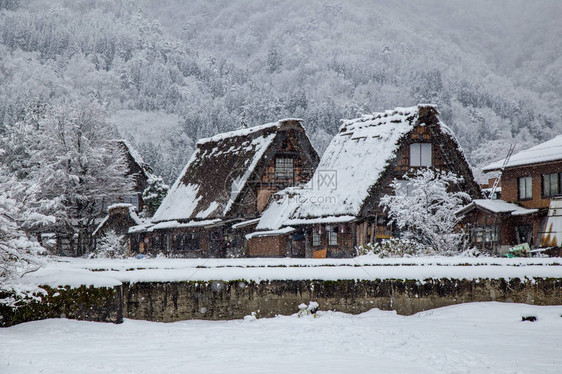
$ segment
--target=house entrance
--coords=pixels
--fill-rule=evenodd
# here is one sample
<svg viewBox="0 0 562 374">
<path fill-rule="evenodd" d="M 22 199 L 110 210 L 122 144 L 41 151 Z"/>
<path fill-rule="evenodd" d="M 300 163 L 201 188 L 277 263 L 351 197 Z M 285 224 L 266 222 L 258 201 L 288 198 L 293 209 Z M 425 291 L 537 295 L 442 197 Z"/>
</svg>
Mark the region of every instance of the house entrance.
<svg viewBox="0 0 562 374">
<path fill-rule="evenodd" d="M 516 227 L 516 234 L 517 244 L 521 244 L 526 243 L 531 244 L 532 242 L 533 229 L 532 225 L 521 225 Z"/>
</svg>

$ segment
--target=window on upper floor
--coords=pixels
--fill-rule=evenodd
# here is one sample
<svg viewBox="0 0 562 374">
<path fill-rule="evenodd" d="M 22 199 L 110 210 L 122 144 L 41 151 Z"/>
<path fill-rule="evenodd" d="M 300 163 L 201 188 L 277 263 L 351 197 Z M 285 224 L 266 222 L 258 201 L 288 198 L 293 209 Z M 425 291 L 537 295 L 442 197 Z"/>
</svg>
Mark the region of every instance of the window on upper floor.
<svg viewBox="0 0 562 374">
<path fill-rule="evenodd" d="M 432 143 L 411 143 L 410 146 L 410 167 L 427 167 L 432 166 Z"/>
<path fill-rule="evenodd" d="M 542 194 L 544 198 L 549 198 L 555 196 L 561 195 L 560 182 L 560 173 L 554 173 L 552 174 L 542 174 Z"/>
<path fill-rule="evenodd" d="M 528 200 L 532 199 L 532 177 L 530 176 L 524 176 L 526 177 L 522 177 L 518 178 L 518 199 L 521 200 Z"/>
<path fill-rule="evenodd" d="M 276 158 L 275 165 L 275 179 L 292 179 L 294 174 L 294 159 L 290 158 L 281 158 Z"/>
</svg>

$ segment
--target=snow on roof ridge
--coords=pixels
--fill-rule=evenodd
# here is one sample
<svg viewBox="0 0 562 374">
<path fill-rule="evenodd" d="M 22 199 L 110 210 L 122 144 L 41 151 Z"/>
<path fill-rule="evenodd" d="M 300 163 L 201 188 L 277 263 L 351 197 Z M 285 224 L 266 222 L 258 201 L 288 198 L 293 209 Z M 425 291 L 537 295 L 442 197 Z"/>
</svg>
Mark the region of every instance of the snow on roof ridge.
<svg viewBox="0 0 562 374">
<path fill-rule="evenodd" d="M 376 112 L 369 114 L 364 114 L 357 118 L 351 119 L 342 119 L 341 121 L 340 132 L 347 131 L 349 126 L 381 119 L 386 118 L 397 115 L 402 116 L 406 116 L 419 113 L 419 107 L 426 107 L 430 106 L 434 108 L 436 107 L 434 105 L 426 104 L 418 104 L 417 106 L 409 107 L 397 107 L 392 110 L 386 110 L 383 112 Z M 382 123 L 377 123 L 367 124 L 370 126 L 376 126 L 381 125 L 387 122 L 380 122 Z"/>
<path fill-rule="evenodd" d="M 131 145 L 127 140 L 121 138 L 121 139 L 115 138 L 117 139 L 112 139 L 111 141 L 115 142 L 119 142 L 124 144 L 130 154 L 137 164 L 142 167 L 145 163 L 142 157 L 138 151 L 133 147 Z"/>
<path fill-rule="evenodd" d="M 248 128 L 243 128 L 222 133 L 207 138 L 203 138 L 197 141 L 197 145 L 203 144 L 211 142 L 217 142 L 228 138 L 242 136 L 246 136 L 256 132 L 262 131 L 273 127 L 279 128 L 283 123 L 293 121 L 300 122 L 302 125 L 303 119 L 297 118 L 285 118 L 277 121 L 264 124 Z"/>
<path fill-rule="evenodd" d="M 222 219 L 216 218 L 215 219 L 201 220 L 192 220 L 185 222 L 181 222 L 177 220 L 172 220 L 159 222 L 152 226 L 147 228 L 147 232 L 152 232 L 156 230 L 176 228 L 202 227 L 216 224 L 222 222 Z"/>
</svg>

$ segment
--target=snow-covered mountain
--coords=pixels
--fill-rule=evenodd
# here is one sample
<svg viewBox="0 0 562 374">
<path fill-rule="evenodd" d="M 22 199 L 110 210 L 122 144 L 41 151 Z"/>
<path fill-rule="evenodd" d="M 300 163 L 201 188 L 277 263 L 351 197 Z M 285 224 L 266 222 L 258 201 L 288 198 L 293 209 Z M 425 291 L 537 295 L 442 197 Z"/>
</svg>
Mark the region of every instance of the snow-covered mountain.
<svg viewBox="0 0 562 374">
<path fill-rule="evenodd" d="M 442 120 L 453 128 L 472 163 L 477 167 L 504 156 L 511 141 L 520 149 L 551 138 L 562 130 L 562 4 L 556 0 L 529 2 L 519 0 L 489 1 L 360 1 L 334 2 L 301 0 L 269 2 L 216 0 L 168 1 L 139 0 L 71 1 L 0 1 L 0 119 L 5 124 L 19 120 L 24 108 L 40 102 L 48 103 L 92 93 L 108 104 L 106 110 L 119 130 L 137 143 L 146 160 L 169 180 L 174 179 L 191 152 L 194 139 L 239 127 L 242 117 L 251 126 L 286 117 L 303 117 L 314 143 L 321 153 L 343 118 L 354 118 L 361 114 L 425 102 L 438 104 Z M 161 124 L 165 129 L 158 137 L 146 134 L 157 134 Z"/>
</svg>

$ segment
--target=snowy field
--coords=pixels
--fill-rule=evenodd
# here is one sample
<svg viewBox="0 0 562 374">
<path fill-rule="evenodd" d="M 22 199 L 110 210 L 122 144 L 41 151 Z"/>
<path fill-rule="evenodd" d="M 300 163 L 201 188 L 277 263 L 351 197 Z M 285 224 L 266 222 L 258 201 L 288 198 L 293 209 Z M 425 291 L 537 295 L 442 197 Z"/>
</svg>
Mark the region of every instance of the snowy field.
<svg viewBox="0 0 562 374">
<path fill-rule="evenodd" d="M 333 312 L 319 312 L 318 318 L 290 316 L 254 320 L 214 321 L 190 321 L 163 323 L 129 320 L 120 325 L 58 319 L 31 322 L 0 330 L 0 373 L 16 373 L 432 373 L 562 373 L 562 306 L 536 306 L 487 302 L 458 305 L 424 312 L 411 316 L 400 316 L 392 312 L 373 310 L 356 316 Z M 522 322 L 522 316 L 537 316 L 537 322 Z"/>
<path fill-rule="evenodd" d="M 241 259 L 171 259 L 167 258 L 141 259 L 132 258 L 123 260 L 67 258 L 57 257 L 48 258 L 42 269 L 27 275 L 16 284 L 10 285 L 16 288 L 33 288 L 38 285 L 67 286 L 93 285 L 98 286 L 115 286 L 123 282 L 236 280 L 241 279 L 252 281 L 313 279 L 318 280 L 354 279 L 361 280 L 390 279 L 415 279 L 420 280 L 445 278 L 458 279 L 499 278 L 511 279 L 516 278 L 525 279 L 540 278 L 562 278 L 562 258 L 501 258 L 481 257 L 477 258 L 459 257 L 387 258 L 383 259 L 373 256 L 362 256 L 356 258 L 342 259 L 247 258 Z"/>
</svg>

